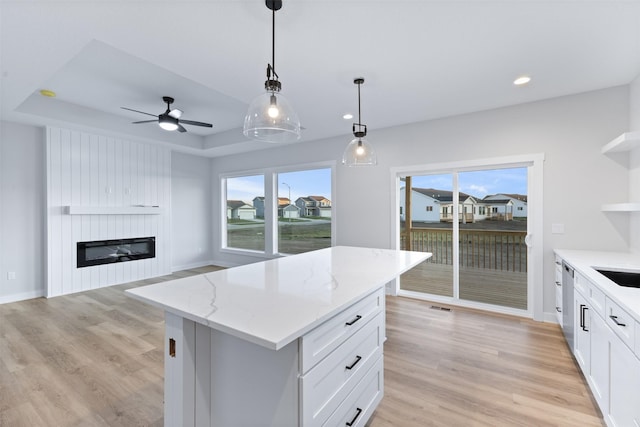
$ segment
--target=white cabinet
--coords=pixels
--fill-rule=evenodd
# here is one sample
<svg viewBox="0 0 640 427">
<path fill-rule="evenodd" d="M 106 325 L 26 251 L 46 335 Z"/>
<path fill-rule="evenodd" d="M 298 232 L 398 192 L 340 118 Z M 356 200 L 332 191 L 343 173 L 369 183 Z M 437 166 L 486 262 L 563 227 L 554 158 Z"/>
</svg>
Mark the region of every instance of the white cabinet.
<svg viewBox="0 0 640 427">
<path fill-rule="evenodd" d="M 615 427 L 635 427 L 640 426 L 640 362 L 626 344 L 616 336 L 612 334 L 610 342 L 610 353 L 611 357 L 610 370 L 610 407 L 608 412 L 607 421 L 608 425 Z"/>
<path fill-rule="evenodd" d="M 562 285 L 562 260 L 559 256 L 555 256 L 555 312 L 557 320 L 559 325 L 563 325 L 562 305 L 563 307 L 562 296 Z"/>
<path fill-rule="evenodd" d="M 637 331 L 639 323 L 617 303 L 608 297 L 596 284 L 592 283 L 577 270 L 574 277 L 574 338 L 575 342 L 574 355 L 579 365 L 608 426 L 613 427 L 640 427 L 640 361 L 638 357 L 639 346 L 636 341 L 640 332 Z"/>
<path fill-rule="evenodd" d="M 167 312 L 165 314 L 167 344 L 165 350 L 165 426 L 249 426 L 306 427 L 339 425 L 330 420 L 345 420 L 341 425 L 351 421 L 353 426 L 364 426 L 383 397 L 383 346 L 385 334 L 384 288 L 379 288 L 283 348 L 275 351 Z"/>
<path fill-rule="evenodd" d="M 359 310 L 348 309 L 346 315 L 340 314 L 333 318 L 339 322 L 330 321 L 300 339 L 302 343 L 301 360 L 316 360 L 315 355 L 327 352 L 327 356 L 308 369 L 300 378 L 301 400 L 300 411 L 303 426 L 323 426 L 327 420 L 348 398 L 352 393 L 359 394 L 362 387 L 366 387 L 362 382 L 375 373 L 370 372 L 381 364 L 385 330 L 384 326 L 383 293 L 379 291 L 357 304 Z M 382 388 L 371 398 L 380 397 L 370 402 L 368 406 L 375 402 L 371 410 L 366 411 L 362 407 L 357 418 L 366 421 L 382 396 Z M 319 345 L 304 345 L 305 341 Z M 326 347 L 325 342 L 332 342 L 332 346 Z M 342 338 L 335 341 L 336 335 Z M 355 406 L 353 412 L 358 412 Z"/>
<path fill-rule="evenodd" d="M 592 309 L 590 312 L 590 322 L 589 326 L 590 332 L 590 361 L 589 384 L 592 392 L 602 412 L 606 413 L 608 408 L 609 386 L 609 335 L 610 333 L 603 318 L 601 317 Z"/>
<path fill-rule="evenodd" d="M 589 323 L 590 323 L 590 316 L 588 304 L 585 297 L 576 289 L 574 296 L 575 298 L 574 316 L 575 314 L 574 331 L 574 355 L 584 374 L 588 377 L 590 370 L 590 351 L 591 347 Z"/>
<path fill-rule="evenodd" d="M 605 302 L 605 296 L 596 286 L 592 284 L 580 273 L 575 272 L 575 292 L 574 296 L 575 302 L 574 312 L 575 316 L 574 331 L 575 344 L 574 355 L 581 369 L 602 412 L 606 413 L 608 408 L 609 384 L 609 338 L 610 332 L 603 317 Z"/>
</svg>

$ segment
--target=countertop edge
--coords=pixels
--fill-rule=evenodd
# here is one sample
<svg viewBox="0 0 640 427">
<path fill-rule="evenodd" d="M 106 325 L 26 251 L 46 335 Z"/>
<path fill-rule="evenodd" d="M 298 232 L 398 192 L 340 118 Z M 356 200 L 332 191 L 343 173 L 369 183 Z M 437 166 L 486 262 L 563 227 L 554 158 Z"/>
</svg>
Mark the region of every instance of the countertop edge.
<svg viewBox="0 0 640 427">
<path fill-rule="evenodd" d="M 566 249 L 554 249 L 554 253 L 564 260 L 572 267 L 588 279 L 594 284 L 610 298 L 619 305 L 633 317 L 636 322 L 640 322 L 640 289 L 621 287 L 609 279 L 597 272 L 594 267 L 603 268 L 640 270 L 640 254 L 629 252 L 576 250 Z"/>
</svg>

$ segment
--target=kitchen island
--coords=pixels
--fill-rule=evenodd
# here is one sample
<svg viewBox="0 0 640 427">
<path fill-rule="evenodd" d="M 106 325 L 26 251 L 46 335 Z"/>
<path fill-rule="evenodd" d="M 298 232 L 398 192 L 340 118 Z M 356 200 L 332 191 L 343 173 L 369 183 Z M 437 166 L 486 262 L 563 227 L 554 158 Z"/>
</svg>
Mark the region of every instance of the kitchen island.
<svg viewBox="0 0 640 427">
<path fill-rule="evenodd" d="M 349 247 L 335 247 L 128 290 L 130 296 L 165 310 L 165 426 L 262 426 L 365 425 L 383 396 L 383 344 L 385 336 L 384 285 L 432 255 L 427 253 Z"/>
</svg>

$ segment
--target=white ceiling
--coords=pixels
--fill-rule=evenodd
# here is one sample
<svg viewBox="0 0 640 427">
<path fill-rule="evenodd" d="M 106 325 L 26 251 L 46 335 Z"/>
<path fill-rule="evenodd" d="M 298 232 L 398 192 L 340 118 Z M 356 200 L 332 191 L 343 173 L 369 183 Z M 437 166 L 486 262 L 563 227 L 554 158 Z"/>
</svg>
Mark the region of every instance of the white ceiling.
<svg viewBox="0 0 640 427">
<path fill-rule="evenodd" d="M 304 129 L 302 142 L 340 135 L 349 138 L 352 122 L 341 118 L 346 111 L 357 115 L 357 89 L 352 78 L 362 76 L 362 119 L 373 142 L 376 129 L 626 84 L 640 73 L 640 1 L 536 0 L 457 1 L 401 0 L 283 0 L 283 8 L 276 13 L 276 66 L 285 94 L 300 117 Z M 262 0 L 186 0 L 90 1 L 76 0 L 0 1 L 0 118 L 30 124 L 72 124 L 156 141 L 186 152 L 215 156 L 267 148 L 273 145 L 246 140 L 240 131 L 249 101 L 263 91 L 266 65 L 271 60 L 271 13 Z M 186 126 L 189 133 L 165 132 L 153 124 L 130 124 L 150 117 L 120 109 L 124 106 L 154 114 L 165 111 L 162 95 L 176 98 L 174 107 L 184 111 L 183 119 L 214 123 L 214 129 Z M 532 75 L 532 83 L 518 88 L 511 82 L 521 74 Z M 57 98 L 45 98 L 38 94 L 41 88 L 56 91 Z"/>
</svg>

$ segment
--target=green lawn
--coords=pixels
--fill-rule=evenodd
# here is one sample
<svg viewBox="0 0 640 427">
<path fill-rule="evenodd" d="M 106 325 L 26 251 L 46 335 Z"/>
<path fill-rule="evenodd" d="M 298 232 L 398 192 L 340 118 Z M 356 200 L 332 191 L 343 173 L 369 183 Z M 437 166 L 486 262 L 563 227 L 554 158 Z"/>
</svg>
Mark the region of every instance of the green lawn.
<svg viewBox="0 0 640 427">
<path fill-rule="evenodd" d="M 279 239 L 279 249 L 280 253 L 294 254 L 306 252 L 331 246 L 331 221 L 311 224 L 293 220 L 289 223 L 286 219 L 280 222 L 278 227 Z M 227 231 L 227 243 L 229 247 L 253 250 L 264 251 L 264 227 L 248 227 L 246 228 L 231 229 Z"/>
</svg>

